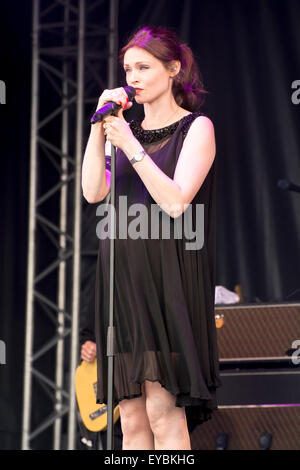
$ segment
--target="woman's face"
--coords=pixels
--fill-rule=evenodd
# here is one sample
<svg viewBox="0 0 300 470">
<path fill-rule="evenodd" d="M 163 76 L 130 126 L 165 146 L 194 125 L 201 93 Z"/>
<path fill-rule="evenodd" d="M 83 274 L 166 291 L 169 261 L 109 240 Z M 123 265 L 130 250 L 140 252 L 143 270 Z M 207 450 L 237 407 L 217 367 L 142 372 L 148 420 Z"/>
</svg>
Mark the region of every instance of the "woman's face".
<svg viewBox="0 0 300 470">
<path fill-rule="evenodd" d="M 164 65 L 161 61 L 143 49 L 138 47 L 134 47 L 127 50 L 124 56 L 124 69 L 126 73 L 126 80 L 128 85 L 134 87 L 136 91 L 135 101 L 140 104 L 150 103 L 157 99 L 162 95 L 166 93 L 171 93 L 172 83 L 171 73 Z"/>
</svg>

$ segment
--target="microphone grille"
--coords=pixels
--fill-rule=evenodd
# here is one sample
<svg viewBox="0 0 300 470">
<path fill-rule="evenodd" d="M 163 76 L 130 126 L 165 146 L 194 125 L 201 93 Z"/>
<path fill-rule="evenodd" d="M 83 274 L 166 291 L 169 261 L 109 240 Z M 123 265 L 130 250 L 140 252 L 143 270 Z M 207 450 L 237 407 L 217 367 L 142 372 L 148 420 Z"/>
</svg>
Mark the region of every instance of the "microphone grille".
<svg viewBox="0 0 300 470">
<path fill-rule="evenodd" d="M 124 89 L 126 93 L 128 96 L 129 100 L 130 100 L 136 95 L 136 91 L 133 87 L 129 86 L 125 86 L 127 87 L 124 87 Z"/>
</svg>

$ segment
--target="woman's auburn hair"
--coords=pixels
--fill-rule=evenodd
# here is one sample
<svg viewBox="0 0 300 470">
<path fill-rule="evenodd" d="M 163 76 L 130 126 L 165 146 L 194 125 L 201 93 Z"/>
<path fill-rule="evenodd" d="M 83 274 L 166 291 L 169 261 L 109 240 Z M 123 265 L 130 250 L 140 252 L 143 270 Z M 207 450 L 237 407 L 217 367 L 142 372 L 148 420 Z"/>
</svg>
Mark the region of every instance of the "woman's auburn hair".
<svg viewBox="0 0 300 470">
<path fill-rule="evenodd" d="M 147 51 L 163 63 L 168 69 L 172 61 L 180 61 L 181 67 L 179 72 L 173 79 L 172 93 L 177 104 L 192 112 L 197 111 L 204 102 L 204 95 L 207 93 L 203 86 L 202 78 L 200 72 L 194 59 L 193 53 L 188 45 L 180 42 L 176 34 L 171 30 L 164 27 L 147 26 L 140 29 L 133 34 L 125 46 L 121 49 L 119 58 L 123 65 L 124 57 L 126 51 L 133 47 L 139 47 Z"/>
</svg>

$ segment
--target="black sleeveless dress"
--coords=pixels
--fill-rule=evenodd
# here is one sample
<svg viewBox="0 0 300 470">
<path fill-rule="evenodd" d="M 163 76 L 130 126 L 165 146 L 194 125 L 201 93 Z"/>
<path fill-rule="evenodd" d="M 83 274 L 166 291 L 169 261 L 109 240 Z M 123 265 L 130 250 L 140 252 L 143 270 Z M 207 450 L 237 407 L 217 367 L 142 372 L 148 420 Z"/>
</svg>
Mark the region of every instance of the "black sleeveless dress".
<svg viewBox="0 0 300 470">
<path fill-rule="evenodd" d="M 176 406 L 185 407 L 187 417 L 200 423 L 209 419 L 213 410 L 217 408 L 216 399 L 216 388 L 220 385 L 214 312 L 216 217 L 216 170 L 214 161 L 207 176 L 200 189 L 184 214 L 189 214 L 184 223 L 184 217 L 172 218 L 158 206 L 126 156 L 119 148 L 116 153 L 116 208 L 114 325 L 116 329 L 116 354 L 114 358 L 114 396 L 115 404 L 122 400 L 141 396 L 141 385 L 145 380 L 157 381 L 176 397 Z M 98 373 L 97 392 L 97 403 L 107 403 L 107 382 L 108 364 L 106 344 L 109 313 L 109 237 L 99 233 L 99 248 L 96 279 L 96 334 Z M 133 133 L 159 168 L 169 177 L 173 178 L 177 161 L 186 135 L 191 124 L 202 113 L 192 113 L 164 129 L 144 131 L 138 121 L 132 121 L 130 125 Z M 106 222 L 103 216 L 101 223 Z"/>
</svg>

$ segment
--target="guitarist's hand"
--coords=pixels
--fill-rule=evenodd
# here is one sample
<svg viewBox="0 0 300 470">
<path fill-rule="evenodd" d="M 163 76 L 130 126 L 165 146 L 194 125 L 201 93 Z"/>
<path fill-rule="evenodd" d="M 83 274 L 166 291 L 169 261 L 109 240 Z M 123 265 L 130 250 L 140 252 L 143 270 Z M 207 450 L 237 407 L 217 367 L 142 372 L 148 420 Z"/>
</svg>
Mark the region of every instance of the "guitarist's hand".
<svg viewBox="0 0 300 470">
<path fill-rule="evenodd" d="M 82 345 L 81 350 L 81 359 L 87 362 L 93 362 L 96 356 L 96 343 L 91 341 L 87 341 Z"/>
</svg>

